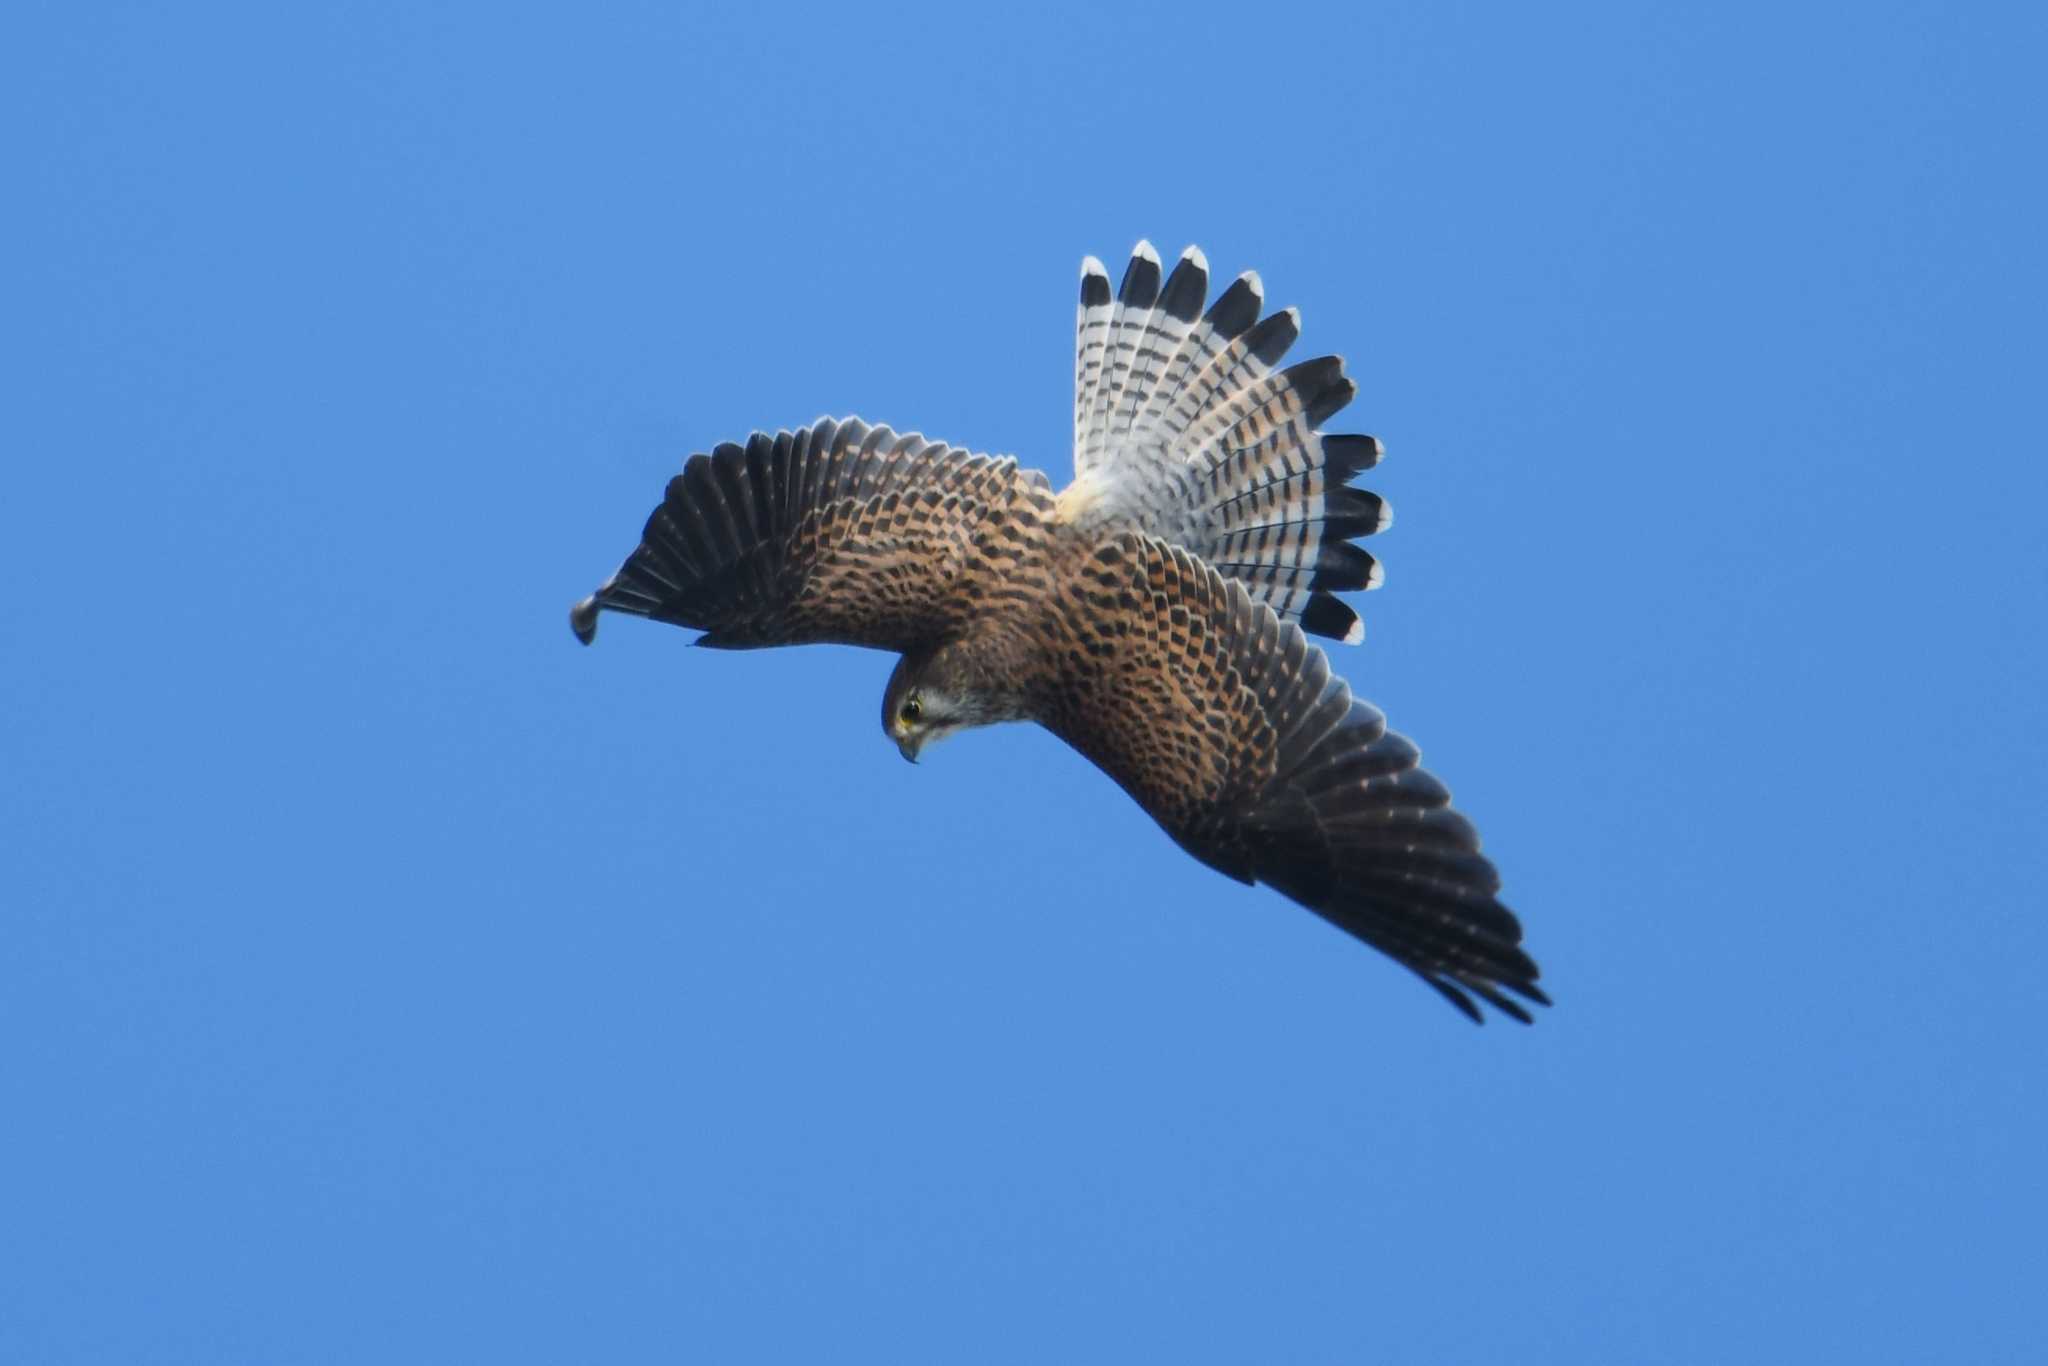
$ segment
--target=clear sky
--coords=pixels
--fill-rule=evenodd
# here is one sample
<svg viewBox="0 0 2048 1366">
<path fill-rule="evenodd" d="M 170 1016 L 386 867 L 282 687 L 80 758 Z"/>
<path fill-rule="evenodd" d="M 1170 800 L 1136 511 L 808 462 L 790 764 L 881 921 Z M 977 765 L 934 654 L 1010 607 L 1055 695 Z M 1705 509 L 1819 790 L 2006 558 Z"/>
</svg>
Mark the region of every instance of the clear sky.
<svg viewBox="0 0 2048 1366">
<path fill-rule="evenodd" d="M 707 22 L 685 5 L 25 5 L 1 19 L 0 569 L 0 1361 L 217 1363 L 774 1361 L 2023 1362 L 2043 1352 L 2044 926 L 2048 558 L 2044 556 L 2043 17 L 2039 6 L 1273 6 L 1017 14 L 788 8 Z M 888 657 L 850 650 L 695 653 L 686 632 L 617 618 L 579 650 L 564 613 L 618 563 L 679 462 L 723 439 L 848 411 L 1068 474 L 1075 266 L 1144 238 L 1264 274 L 1270 302 L 1304 308 L 1302 355 L 1343 352 L 1362 389 L 1344 424 L 1386 439 L 1387 581 L 1338 667 L 1423 748 L 1485 835 L 1557 1004 L 1532 1028 L 1469 1025 L 1401 970 L 1281 900 L 1196 866 L 1085 761 L 1033 728 L 975 733 L 906 766 L 876 724 Z"/>
</svg>

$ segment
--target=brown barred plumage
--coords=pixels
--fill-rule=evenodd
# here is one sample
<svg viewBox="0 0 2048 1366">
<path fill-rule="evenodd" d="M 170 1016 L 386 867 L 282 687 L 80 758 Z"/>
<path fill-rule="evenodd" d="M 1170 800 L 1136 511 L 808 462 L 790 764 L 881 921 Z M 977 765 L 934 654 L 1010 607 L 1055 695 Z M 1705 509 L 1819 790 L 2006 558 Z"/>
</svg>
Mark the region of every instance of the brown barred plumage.
<svg viewBox="0 0 2048 1366">
<path fill-rule="evenodd" d="M 622 568 L 571 613 L 577 636 L 590 643 L 601 608 L 699 628 L 699 644 L 732 649 L 819 641 L 871 646 L 903 655 L 884 693 L 883 725 L 908 758 L 955 729 L 1005 720 L 1036 720 L 1089 756 L 1195 857 L 1242 882 L 1264 882 L 1405 964 L 1476 1020 L 1474 996 L 1526 1023 L 1523 1000 L 1547 1004 L 1514 916 L 1495 899 L 1500 879 L 1441 784 L 1417 766 L 1418 751 L 1336 677 L 1303 628 L 1356 640 L 1358 618 L 1332 592 L 1377 586 L 1377 562 L 1348 542 L 1387 525 L 1384 502 L 1346 482 L 1380 455 L 1373 438 L 1323 435 L 1319 426 L 1355 392 L 1335 357 L 1275 368 L 1299 327 L 1292 309 L 1260 322 L 1257 276 L 1244 275 L 1199 318 L 1207 265 L 1192 247 L 1162 283 L 1159 258 L 1142 243 L 1116 297 L 1094 259 L 1085 263 L 1077 332 L 1075 484 L 1056 498 L 1043 474 L 849 418 L 724 446 L 686 462 Z"/>
</svg>

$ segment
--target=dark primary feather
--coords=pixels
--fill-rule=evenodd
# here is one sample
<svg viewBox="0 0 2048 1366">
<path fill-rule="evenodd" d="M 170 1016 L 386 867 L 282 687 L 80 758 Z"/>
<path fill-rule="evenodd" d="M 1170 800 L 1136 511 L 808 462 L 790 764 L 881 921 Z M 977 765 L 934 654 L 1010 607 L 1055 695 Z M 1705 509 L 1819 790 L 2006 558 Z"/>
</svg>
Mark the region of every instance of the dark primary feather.
<svg viewBox="0 0 2048 1366">
<path fill-rule="evenodd" d="M 1419 767 L 1416 747 L 1387 729 L 1379 711 L 1356 700 L 1304 635 L 1197 558 L 1155 539 L 1126 536 L 1096 552 L 1073 580 L 1088 609 L 1069 618 L 1088 668 L 1076 670 L 1044 722 L 1115 778 L 1192 855 L 1239 880 L 1264 882 L 1414 970 L 1468 1015 L 1479 1019 L 1473 996 L 1518 1019 L 1529 1020 L 1522 1000 L 1546 1004 L 1515 918 L 1495 897 L 1500 883 L 1469 822 L 1450 808 L 1445 786 Z"/>
<path fill-rule="evenodd" d="M 646 523 L 640 544 L 606 584 L 572 611 L 572 625 L 585 644 L 593 638 L 600 608 L 701 629 L 700 645 L 739 647 L 826 641 L 903 650 L 963 626 L 976 611 L 954 569 L 977 549 L 976 535 L 986 521 L 1008 526 L 1043 518 L 1050 499 L 1041 477 L 1021 473 L 1013 460 L 977 455 L 860 422 L 825 419 L 802 431 L 754 435 L 745 446 L 728 443 L 688 461 Z"/>
</svg>

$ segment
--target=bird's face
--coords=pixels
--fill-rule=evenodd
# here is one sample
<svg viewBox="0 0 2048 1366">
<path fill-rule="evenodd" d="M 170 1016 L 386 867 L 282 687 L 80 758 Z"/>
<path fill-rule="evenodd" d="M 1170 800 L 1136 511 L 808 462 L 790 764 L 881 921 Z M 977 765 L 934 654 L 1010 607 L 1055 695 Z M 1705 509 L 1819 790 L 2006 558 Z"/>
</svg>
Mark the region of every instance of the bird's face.
<svg viewBox="0 0 2048 1366">
<path fill-rule="evenodd" d="M 906 760 L 916 762 L 922 749 L 929 743 L 948 737 L 971 723 L 949 697 L 926 686 L 909 686 L 896 696 L 887 699 L 883 718 L 885 731 L 895 743 Z"/>
<path fill-rule="evenodd" d="M 915 762 L 926 745 L 966 729 L 1023 717 L 1024 713 L 1004 698 L 988 692 L 981 671 L 975 667 L 972 643 L 955 642 L 927 650 L 908 653 L 900 660 L 885 689 L 882 712 L 883 729 L 906 759 Z"/>
</svg>

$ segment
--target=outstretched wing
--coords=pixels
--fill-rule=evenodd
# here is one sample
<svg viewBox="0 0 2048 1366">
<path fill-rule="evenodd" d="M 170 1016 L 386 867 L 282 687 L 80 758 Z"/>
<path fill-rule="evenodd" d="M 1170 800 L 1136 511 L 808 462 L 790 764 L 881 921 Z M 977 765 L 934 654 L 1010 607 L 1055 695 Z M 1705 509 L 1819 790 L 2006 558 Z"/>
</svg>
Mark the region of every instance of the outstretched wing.
<svg viewBox="0 0 2048 1366">
<path fill-rule="evenodd" d="M 961 628 L 972 617 L 972 572 L 991 548 L 1027 537 L 1049 522 L 1051 495 L 1042 474 L 1021 471 L 1013 459 L 978 455 L 851 419 L 822 419 L 804 431 L 762 434 L 691 457 L 647 522 L 640 543 L 615 574 L 571 611 L 571 625 L 586 645 L 593 639 L 599 610 L 617 611 L 701 629 L 700 645 L 733 648 L 828 641 L 903 651 Z"/>
<path fill-rule="evenodd" d="M 1324 356 L 1281 369 L 1278 365 L 1299 334 L 1299 313 L 1290 308 L 1261 319 L 1263 288 L 1255 272 L 1242 274 L 1203 312 L 1209 276 L 1203 254 L 1191 246 L 1163 281 L 1159 255 L 1141 241 L 1114 296 L 1100 261 L 1085 260 L 1077 315 L 1075 457 L 1077 483 L 1088 490 L 1085 515 L 1100 530 L 1129 527 L 1188 548 L 1245 586 L 1251 596 L 1309 631 L 1354 643 L 1363 636 L 1357 613 L 1334 594 L 1377 587 L 1382 576 L 1375 558 L 1350 542 L 1390 525 L 1391 515 L 1380 496 L 1345 485 L 1383 453 L 1375 437 L 1322 433 L 1320 428 L 1357 393 L 1338 356 Z"/>
<path fill-rule="evenodd" d="M 1303 633 L 1189 553 L 1154 538 L 1125 534 L 1098 547 L 1059 595 L 1064 667 L 1057 700 L 1044 723 L 1110 774 L 1193 856 L 1242 882 L 1264 882 L 1412 969 L 1475 1020 L 1474 995 L 1525 1023 L 1529 1012 L 1507 993 L 1547 1005 L 1515 917 L 1495 898 L 1500 882 L 1470 823 L 1450 808 L 1446 787 L 1418 766 L 1419 751 L 1349 690 Z"/>
</svg>

